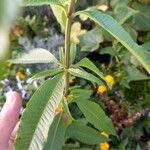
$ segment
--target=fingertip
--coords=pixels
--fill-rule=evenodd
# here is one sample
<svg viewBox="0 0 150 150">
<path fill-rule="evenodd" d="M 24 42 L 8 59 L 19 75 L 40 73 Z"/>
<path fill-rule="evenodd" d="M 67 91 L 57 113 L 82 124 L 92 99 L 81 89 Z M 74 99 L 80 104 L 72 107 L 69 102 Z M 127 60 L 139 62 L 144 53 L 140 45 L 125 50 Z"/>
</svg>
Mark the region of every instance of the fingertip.
<svg viewBox="0 0 150 150">
<path fill-rule="evenodd" d="M 7 93 L 6 94 L 6 101 L 7 103 L 11 103 L 12 101 L 16 103 L 16 105 L 20 106 L 20 108 L 22 104 L 22 100 L 19 94 L 20 93 L 18 93 L 15 91 L 11 91 Z"/>
</svg>

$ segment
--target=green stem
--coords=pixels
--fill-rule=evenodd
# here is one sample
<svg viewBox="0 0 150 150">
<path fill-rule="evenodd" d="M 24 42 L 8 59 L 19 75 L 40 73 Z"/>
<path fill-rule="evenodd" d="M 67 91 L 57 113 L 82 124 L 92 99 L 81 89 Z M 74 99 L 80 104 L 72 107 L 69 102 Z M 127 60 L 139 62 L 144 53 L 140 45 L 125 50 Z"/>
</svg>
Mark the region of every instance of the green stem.
<svg viewBox="0 0 150 150">
<path fill-rule="evenodd" d="M 65 55 L 64 59 L 65 71 L 65 97 L 67 97 L 69 89 L 69 74 L 68 70 L 70 65 L 70 41 L 71 29 L 73 14 L 74 12 L 75 0 L 70 0 L 70 2 L 67 15 L 67 19 L 65 33 Z"/>
</svg>

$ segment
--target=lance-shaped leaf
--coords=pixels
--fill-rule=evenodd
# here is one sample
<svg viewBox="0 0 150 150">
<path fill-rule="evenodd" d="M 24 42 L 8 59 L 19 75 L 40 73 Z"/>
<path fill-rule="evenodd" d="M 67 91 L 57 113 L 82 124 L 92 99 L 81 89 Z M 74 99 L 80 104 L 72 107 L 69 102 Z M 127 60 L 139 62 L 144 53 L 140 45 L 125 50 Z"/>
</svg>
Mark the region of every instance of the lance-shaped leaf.
<svg viewBox="0 0 150 150">
<path fill-rule="evenodd" d="M 62 32 L 66 31 L 65 30 L 67 18 L 66 12 L 65 8 L 64 8 L 59 5 L 51 5 L 51 10 L 52 8 L 53 13 L 56 18 L 58 22 L 61 26 Z"/>
<path fill-rule="evenodd" d="M 90 18 L 98 24 L 107 31 L 114 37 L 123 45 L 134 55 L 145 68 L 149 73 L 150 75 L 150 60 L 148 54 L 148 53 L 145 49 L 140 46 L 136 44 L 129 34 L 124 29 L 119 23 L 110 16 L 104 13 L 99 11 L 96 9 L 92 8 L 84 11 L 77 12 L 76 15 L 81 14 L 87 15 Z"/>
<path fill-rule="evenodd" d="M 63 64 L 64 66 L 64 51 L 63 47 L 59 47 L 58 51 L 59 49 L 59 60 L 62 66 Z"/>
<path fill-rule="evenodd" d="M 48 70 L 37 73 L 27 80 L 27 83 L 30 83 L 34 81 L 35 80 L 36 80 L 50 76 L 52 76 L 60 73 L 63 72 L 63 69 L 57 68 L 59 69 Z"/>
<path fill-rule="evenodd" d="M 85 79 L 98 84 L 104 84 L 100 79 L 90 73 L 87 72 L 83 70 L 79 69 L 70 68 L 69 71 L 71 75 Z"/>
<path fill-rule="evenodd" d="M 47 142 L 45 145 L 43 150 L 61 150 L 62 148 L 65 137 L 65 128 L 63 118 L 63 114 L 61 113 L 59 114 L 55 117 L 53 122 L 49 130 Z"/>
<path fill-rule="evenodd" d="M 19 59 L 19 57 L 13 60 L 10 60 L 11 63 L 18 64 L 29 64 L 44 63 L 52 63 L 59 64 L 59 61 L 55 58 L 56 57 L 47 50 L 41 48 L 37 48 L 32 50 L 27 53 L 23 54 Z"/>
<path fill-rule="evenodd" d="M 75 43 L 71 43 L 70 50 L 70 62 L 71 64 L 74 63 L 76 56 L 77 51 L 77 47 Z"/>
<path fill-rule="evenodd" d="M 65 114 L 66 112 L 69 118 L 70 118 L 70 122 L 74 121 L 76 119 L 73 118 L 69 109 L 69 105 L 68 107 L 69 104 L 66 98 L 64 96 L 63 103 L 63 107 Z"/>
<path fill-rule="evenodd" d="M 96 74 L 102 79 L 105 80 L 103 73 L 101 72 L 100 71 L 95 65 L 94 63 L 87 58 L 83 58 L 81 61 L 76 64 L 75 65 L 75 66 L 80 67 L 84 67 L 92 71 Z"/>
<path fill-rule="evenodd" d="M 88 121 L 89 122 L 95 126 L 95 127 L 101 131 L 103 131 L 109 134 L 115 135 L 116 133 L 113 125 L 111 120 L 105 113 L 99 105 L 94 102 L 87 100 L 83 100 L 79 101 L 76 101 L 77 104 L 80 109 L 81 110 Z"/>
<path fill-rule="evenodd" d="M 25 111 L 22 116 L 20 125 L 15 144 L 15 150 L 25 149 L 26 150 L 41 150 L 43 147 L 43 145 L 47 138 L 48 130 L 53 120 L 55 111 L 56 108 L 62 99 L 63 95 L 64 83 L 64 78 L 62 74 L 61 74 L 59 75 L 58 75 L 54 78 L 50 80 L 50 79 L 44 82 L 40 87 L 33 95 L 28 103 Z"/>
<path fill-rule="evenodd" d="M 91 90 L 86 89 L 82 89 L 78 88 L 79 89 L 72 89 L 70 92 L 70 96 L 74 97 L 72 98 L 75 99 L 89 99 L 90 97 L 93 93 L 93 91 Z"/>
<path fill-rule="evenodd" d="M 100 134 L 100 132 L 84 124 L 79 122 L 80 121 L 75 121 L 77 122 L 74 122 L 67 128 L 66 133 L 66 138 L 70 137 L 73 138 L 74 138 L 84 143 L 89 144 L 97 144 L 99 143 L 108 141 L 109 139 L 104 136 Z"/>
<path fill-rule="evenodd" d="M 47 5 L 51 4 L 54 5 L 61 5 L 67 0 L 24 0 L 24 6 L 34 6 Z"/>
</svg>

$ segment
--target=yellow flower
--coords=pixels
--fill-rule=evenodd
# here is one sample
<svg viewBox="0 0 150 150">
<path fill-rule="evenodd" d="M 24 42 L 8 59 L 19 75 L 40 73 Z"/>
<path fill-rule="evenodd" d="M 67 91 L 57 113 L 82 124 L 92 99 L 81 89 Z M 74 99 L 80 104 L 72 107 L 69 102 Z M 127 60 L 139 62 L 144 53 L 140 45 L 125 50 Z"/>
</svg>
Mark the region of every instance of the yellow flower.
<svg viewBox="0 0 150 150">
<path fill-rule="evenodd" d="M 104 131 L 100 133 L 102 134 L 100 135 L 103 135 L 108 138 L 110 136 L 105 132 Z"/>
<path fill-rule="evenodd" d="M 56 113 L 59 113 L 63 111 L 62 104 L 59 104 L 57 108 L 55 110 Z"/>
<path fill-rule="evenodd" d="M 100 150 L 109 150 L 109 143 L 105 142 L 104 143 L 100 143 Z"/>
<path fill-rule="evenodd" d="M 105 85 L 99 85 L 97 91 L 97 93 L 102 94 L 107 91 L 107 89 Z"/>
<path fill-rule="evenodd" d="M 101 143 L 100 144 L 100 150 L 109 150 L 109 143 L 105 142 Z M 104 132 L 101 132 L 101 136 L 102 135 L 108 138 L 109 136 L 106 132 L 102 131 Z"/>
<path fill-rule="evenodd" d="M 109 75 L 107 75 L 106 77 L 105 75 L 105 79 L 112 87 L 115 83 L 115 81 L 113 76 Z"/>
<path fill-rule="evenodd" d="M 25 74 L 21 71 L 19 71 L 16 73 L 16 77 L 17 76 L 22 80 L 25 78 Z"/>
</svg>

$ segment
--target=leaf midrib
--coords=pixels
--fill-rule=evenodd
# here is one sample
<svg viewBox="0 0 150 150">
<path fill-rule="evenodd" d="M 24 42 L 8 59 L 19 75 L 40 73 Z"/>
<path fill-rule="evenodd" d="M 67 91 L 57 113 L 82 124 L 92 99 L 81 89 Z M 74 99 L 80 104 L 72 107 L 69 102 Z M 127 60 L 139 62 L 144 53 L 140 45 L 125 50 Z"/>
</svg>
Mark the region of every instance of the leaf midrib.
<svg viewBox="0 0 150 150">
<path fill-rule="evenodd" d="M 90 112 L 90 114 L 91 114 L 97 117 L 95 118 L 98 120 L 99 120 L 98 116 L 94 115 L 96 114 L 91 111 L 87 109 L 86 108 L 85 106 L 80 103 L 80 106 L 81 104 L 85 111 L 86 110 Z M 97 127 L 96 126 L 96 128 L 97 128 Z M 99 130 L 99 127 L 98 128 Z"/>
<path fill-rule="evenodd" d="M 33 134 L 29 147 L 30 148 L 35 134 L 40 121 L 41 121 L 41 120 L 43 113 L 41 113 L 41 116 L 37 125 Z M 60 83 L 62 78 L 61 77 L 58 83 L 57 81 L 57 83 L 51 95 L 51 96 L 47 102 L 47 105 L 51 99 L 51 98 L 54 94 L 59 83 Z M 46 104 L 46 106 L 43 110 L 42 112 L 45 112 L 45 110 L 47 106 Z M 51 79 L 50 78 L 50 80 L 51 80 Z"/>
</svg>

